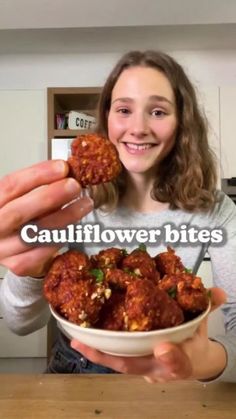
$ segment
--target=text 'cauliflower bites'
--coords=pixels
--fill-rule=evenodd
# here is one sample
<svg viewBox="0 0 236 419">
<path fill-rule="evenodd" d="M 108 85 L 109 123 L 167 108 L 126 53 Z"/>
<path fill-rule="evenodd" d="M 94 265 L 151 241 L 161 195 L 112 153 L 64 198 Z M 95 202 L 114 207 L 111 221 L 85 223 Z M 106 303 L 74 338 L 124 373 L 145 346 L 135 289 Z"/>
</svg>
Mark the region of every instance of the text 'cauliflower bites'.
<svg viewBox="0 0 236 419">
<path fill-rule="evenodd" d="M 75 178 L 80 184 L 84 188 L 90 185 L 95 185 L 108 182 L 116 178 L 119 174 L 121 170 L 121 165 L 117 151 L 114 145 L 107 139 L 96 134 L 86 134 L 78 137 L 72 142 L 71 149 L 72 154 L 68 159 L 68 163 L 70 168 L 69 175 Z"/>
</svg>

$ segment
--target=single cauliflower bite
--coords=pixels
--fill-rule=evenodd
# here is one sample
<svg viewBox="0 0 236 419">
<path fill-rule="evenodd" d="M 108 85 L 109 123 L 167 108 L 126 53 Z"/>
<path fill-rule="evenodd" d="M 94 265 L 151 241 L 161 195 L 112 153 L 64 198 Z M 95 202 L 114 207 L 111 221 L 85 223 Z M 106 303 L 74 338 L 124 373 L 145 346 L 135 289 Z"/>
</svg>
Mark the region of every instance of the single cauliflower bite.
<svg viewBox="0 0 236 419">
<path fill-rule="evenodd" d="M 125 321 L 127 329 L 131 331 L 145 331 L 159 329 L 176 326 L 184 322 L 184 316 L 182 311 L 178 304 L 163 291 L 159 289 L 155 284 L 146 279 L 140 279 L 128 286 L 126 297 L 126 306 L 125 304 L 126 314 Z"/>
<path fill-rule="evenodd" d="M 207 290 L 202 283 L 201 278 L 194 275 L 190 273 L 185 272 L 172 275 L 165 275 L 158 284 L 158 288 L 165 291 L 176 300 L 180 307 L 185 311 L 192 312 L 200 312 L 204 311 L 207 307 L 209 303 L 209 298 L 207 294 Z"/>
<path fill-rule="evenodd" d="M 119 174 L 121 170 L 121 165 L 116 148 L 109 140 L 96 134 L 86 134 L 78 137 L 72 142 L 71 149 L 72 154 L 68 159 L 68 163 L 70 168 L 69 175 L 75 178 L 80 184 L 84 188 L 90 185 L 95 185 L 108 182 L 116 178 Z"/>
<path fill-rule="evenodd" d="M 122 266 L 123 270 L 128 270 L 133 273 L 139 277 L 140 277 L 152 280 L 153 282 L 157 283 L 160 277 L 159 273 L 156 269 L 155 262 L 147 252 L 139 249 L 136 249 L 123 259 Z"/>
<path fill-rule="evenodd" d="M 89 280 L 80 280 L 76 283 L 70 284 L 70 286 L 64 282 L 59 290 L 58 295 L 58 300 L 60 304 L 58 309 L 61 314 L 65 316 L 68 320 L 77 324 L 83 327 L 93 327 L 98 320 L 101 309 L 105 302 L 107 293 L 107 289 L 105 284 L 97 284 L 93 278 Z"/>
<path fill-rule="evenodd" d="M 146 279 L 137 279 L 137 280 L 128 285 L 125 302 L 125 326 L 127 330 L 132 331 L 146 331 L 154 329 L 155 325 L 158 308 L 156 298 L 156 287 L 150 280 Z"/>
<path fill-rule="evenodd" d="M 182 279 L 178 282 L 177 287 L 177 301 L 179 305 L 183 310 L 194 313 L 198 313 L 202 312 L 207 309 L 209 303 L 209 299 L 208 295 L 207 290 L 201 282 L 201 278 L 193 275 L 182 274 Z"/>
<path fill-rule="evenodd" d="M 85 278 L 91 266 L 88 256 L 82 252 L 70 250 L 62 254 L 57 256 L 54 260 L 44 280 L 44 294 L 49 303 L 55 308 L 58 304 L 58 290 L 60 285 L 63 281 L 67 281 L 67 286 L 69 289 L 69 282 L 72 283 L 76 282 L 80 279 Z"/>
<path fill-rule="evenodd" d="M 120 263 L 124 256 L 124 250 L 122 249 L 114 248 L 110 248 L 105 250 L 100 251 L 97 255 L 93 255 L 90 259 L 93 266 L 97 268 L 114 268 L 118 267 L 119 263 Z"/>
<path fill-rule="evenodd" d="M 128 285 L 133 281 L 137 280 L 137 276 L 131 273 L 124 272 L 123 270 L 119 269 L 109 269 L 111 268 L 105 270 L 105 278 L 109 285 L 110 286 L 120 290 L 126 290 Z"/>
<path fill-rule="evenodd" d="M 158 308 L 156 313 L 155 324 L 154 329 L 161 329 L 178 326 L 184 322 L 184 315 L 183 311 L 176 301 L 172 298 L 165 292 L 157 288 L 156 297 L 156 301 Z"/>
<path fill-rule="evenodd" d="M 174 250 L 172 248 L 168 247 L 167 248 L 167 252 L 164 252 L 157 255 L 153 258 L 155 262 L 157 270 L 160 272 L 161 276 L 162 277 L 167 274 L 174 274 L 178 273 L 183 272 L 186 270 L 184 266 L 181 261 L 180 257 L 176 255 Z"/>
<path fill-rule="evenodd" d="M 82 326 L 87 327 L 93 325 L 97 322 L 101 308 L 105 301 L 110 295 L 108 286 L 106 282 L 97 283 L 95 278 L 90 272 L 91 264 L 87 255 L 81 252 L 72 250 L 56 257 L 44 281 L 44 294 L 50 305 L 66 318 L 71 321 Z"/>
</svg>

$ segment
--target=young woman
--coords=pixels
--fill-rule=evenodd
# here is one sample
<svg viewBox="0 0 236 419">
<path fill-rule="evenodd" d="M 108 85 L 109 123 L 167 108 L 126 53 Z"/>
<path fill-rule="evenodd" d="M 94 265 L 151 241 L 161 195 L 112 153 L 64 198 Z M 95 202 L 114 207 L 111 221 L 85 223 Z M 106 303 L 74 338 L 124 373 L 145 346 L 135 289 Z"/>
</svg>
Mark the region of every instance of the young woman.
<svg viewBox="0 0 236 419">
<path fill-rule="evenodd" d="M 50 316 L 48 307 L 42 295 L 42 282 L 57 248 L 39 247 L 31 250 L 20 241 L 18 234 L 21 225 L 37 218 L 43 226 L 49 227 L 60 227 L 80 219 L 83 224 L 94 222 L 106 227 L 158 228 L 170 224 L 180 231 L 182 226 L 223 230 L 224 241 L 217 247 L 213 242 L 203 243 L 200 239 L 195 243 L 176 243 L 176 252 L 182 258 L 184 265 L 196 272 L 206 252 L 210 254 L 215 285 L 219 288 L 212 288 L 213 309 L 224 303 L 226 334 L 209 339 L 207 333 L 207 321 L 203 322 L 194 337 L 177 345 L 166 343 L 157 346 L 151 356 L 139 358 L 114 357 L 100 353 L 75 341 L 70 342 L 60 331 L 47 372 L 114 372 L 140 374 L 151 382 L 190 378 L 194 379 L 236 381 L 236 283 L 235 279 L 236 265 L 236 209 L 232 201 L 222 193 L 216 191 L 216 173 L 214 157 L 208 145 L 206 125 L 198 106 L 194 90 L 182 67 L 166 54 L 153 51 L 138 52 L 134 51 L 123 56 L 109 76 L 102 92 L 99 108 L 98 132 L 107 136 L 117 149 L 124 169 L 118 181 L 101 191 L 98 187 L 94 196 L 96 210 L 92 211 L 92 205 L 88 198 L 82 198 L 61 210 L 61 206 L 80 195 L 80 187 L 73 179 L 65 179 L 68 169 L 64 162 L 46 162 L 9 176 L 1 181 L 0 221 L 0 237 L 0 262 L 10 269 L 3 282 L 1 294 L 4 316 L 10 328 L 20 334 L 27 334 L 45 325 Z M 153 255 L 165 250 L 165 242 L 158 242 L 147 250 Z M 84 243 L 82 249 L 91 255 L 102 249 L 98 244 L 88 245 Z M 138 243 L 127 245 L 128 250 L 132 250 Z M 30 191 L 40 185 L 47 185 L 31 193 Z"/>
</svg>

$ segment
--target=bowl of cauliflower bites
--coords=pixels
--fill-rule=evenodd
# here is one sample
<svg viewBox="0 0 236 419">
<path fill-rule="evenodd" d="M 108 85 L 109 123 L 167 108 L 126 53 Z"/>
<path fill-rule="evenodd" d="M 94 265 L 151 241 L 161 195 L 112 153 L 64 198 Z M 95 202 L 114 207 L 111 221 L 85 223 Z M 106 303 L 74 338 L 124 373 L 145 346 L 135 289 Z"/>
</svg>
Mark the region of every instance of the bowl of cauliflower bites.
<svg viewBox="0 0 236 419">
<path fill-rule="evenodd" d="M 162 342 L 180 342 L 187 338 L 192 337 L 198 326 L 210 311 L 210 299 L 208 290 L 204 286 L 201 279 L 186 269 L 173 249 L 169 248 L 164 252 L 151 258 L 144 245 L 140 246 L 128 254 L 125 249 L 117 248 L 109 248 L 101 251 L 97 254 L 89 257 L 84 253 L 74 250 L 70 250 L 56 257 L 53 262 L 44 282 L 44 295 L 49 303 L 52 314 L 56 319 L 60 327 L 69 338 L 73 338 L 100 351 L 119 356 L 144 356 L 152 353 L 155 346 Z"/>
</svg>

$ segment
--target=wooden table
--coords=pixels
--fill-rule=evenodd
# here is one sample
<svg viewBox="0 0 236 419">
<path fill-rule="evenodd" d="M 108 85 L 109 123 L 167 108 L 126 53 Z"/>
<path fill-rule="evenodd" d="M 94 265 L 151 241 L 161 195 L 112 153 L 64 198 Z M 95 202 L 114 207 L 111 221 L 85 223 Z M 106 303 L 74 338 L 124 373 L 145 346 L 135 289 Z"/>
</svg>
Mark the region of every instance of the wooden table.
<svg viewBox="0 0 236 419">
<path fill-rule="evenodd" d="M 185 382 L 162 384 L 148 384 L 141 378 L 136 376 L 114 375 L 2 375 L 0 377 L 0 419 L 16 418 L 23 419 L 59 419 L 63 418 L 72 419 L 76 418 L 83 419 L 91 418 L 108 419 L 173 419 L 202 419 L 230 419 L 236 417 L 236 384 L 214 383 L 205 385 L 197 382 Z"/>
</svg>

